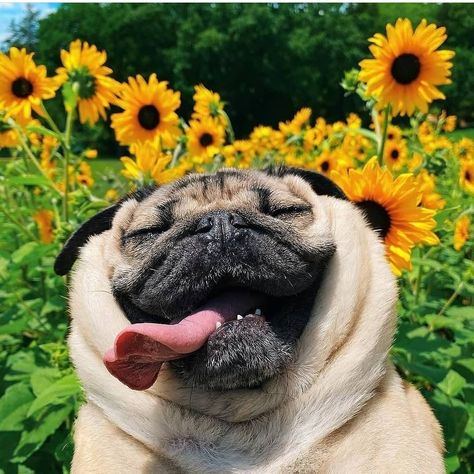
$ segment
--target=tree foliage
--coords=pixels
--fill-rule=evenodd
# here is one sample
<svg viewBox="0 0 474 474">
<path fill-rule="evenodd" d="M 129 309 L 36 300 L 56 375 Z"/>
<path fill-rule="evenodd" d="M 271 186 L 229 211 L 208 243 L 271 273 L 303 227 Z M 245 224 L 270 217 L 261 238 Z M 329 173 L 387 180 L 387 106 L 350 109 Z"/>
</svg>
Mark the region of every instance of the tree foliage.
<svg viewBox="0 0 474 474">
<path fill-rule="evenodd" d="M 6 40 L 5 43 L 8 48 L 12 47 L 25 48 L 29 51 L 33 51 L 36 50 L 38 41 L 38 33 L 40 13 L 30 4 L 26 4 L 24 16 L 18 21 L 12 20 L 9 27 L 10 32 L 9 36 Z"/>
</svg>

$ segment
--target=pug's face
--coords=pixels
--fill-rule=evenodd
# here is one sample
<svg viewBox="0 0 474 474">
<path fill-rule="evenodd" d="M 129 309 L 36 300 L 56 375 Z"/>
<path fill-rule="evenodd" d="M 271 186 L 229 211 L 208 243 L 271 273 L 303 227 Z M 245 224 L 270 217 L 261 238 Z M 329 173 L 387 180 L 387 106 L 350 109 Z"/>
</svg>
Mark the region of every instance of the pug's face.
<svg viewBox="0 0 474 474">
<path fill-rule="evenodd" d="M 175 342 L 182 337 L 182 345 L 190 344 L 181 331 L 187 331 L 192 322 L 192 342 L 202 330 L 201 340 L 181 357 L 169 357 L 170 369 L 188 384 L 215 390 L 256 387 L 285 370 L 292 360 L 298 340 L 306 325 L 325 269 L 336 248 L 329 234 L 319 223 L 317 191 L 344 198 L 339 189 L 322 176 L 289 169 L 280 169 L 276 171 L 223 170 L 211 175 L 191 175 L 165 187 L 145 190 L 131 198 L 138 201 L 125 219 L 121 219 L 118 231 L 120 257 L 111 274 L 111 286 L 114 296 L 132 325 L 151 331 L 168 324 L 176 334 L 171 336 Z"/>
</svg>

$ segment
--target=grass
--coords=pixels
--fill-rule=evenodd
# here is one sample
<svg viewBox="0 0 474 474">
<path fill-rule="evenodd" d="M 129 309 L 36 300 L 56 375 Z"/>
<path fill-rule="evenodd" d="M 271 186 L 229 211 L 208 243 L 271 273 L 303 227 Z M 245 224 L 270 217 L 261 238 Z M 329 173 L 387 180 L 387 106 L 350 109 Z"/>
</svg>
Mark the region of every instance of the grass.
<svg viewBox="0 0 474 474">
<path fill-rule="evenodd" d="M 97 176 L 108 173 L 113 173 L 119 175 L 122 168 L 122 165 L 119 159 L 115 158 L 99 158 L 101 159 L 96 159 L 88 161 L 92 168 L 94 174 L 97 174 Z"/>
<path fill-rule="evenodd" d="M 455 131 L 448 134 L 450 138 L 456 141 L 457 141 L 462 138 L 469 138 L 473 140 L 474 140 L 474 128 L 469 128 L 467 129 L 461 129 L 455 130 Z"/>
<path fill-rule="evenodd" d="M 92 169 L 92 173 L 95 183 L 93 189 L 94 193 L 99 196 L 103 196 L 108 189 L 113 188 L 124 194 L 127 192 L 127 184 L 125 178 L 120 174 L 123 167 L 119 159 L 115 158 L 105 158 L 100 159 L 96 159 L 88 161 Z"/>
</svg>

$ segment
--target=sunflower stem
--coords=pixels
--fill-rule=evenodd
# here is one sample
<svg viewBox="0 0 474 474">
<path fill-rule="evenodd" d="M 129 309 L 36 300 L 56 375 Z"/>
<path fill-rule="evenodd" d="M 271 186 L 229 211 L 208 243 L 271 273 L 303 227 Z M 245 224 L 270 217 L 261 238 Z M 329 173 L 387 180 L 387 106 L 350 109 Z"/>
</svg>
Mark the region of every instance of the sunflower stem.
<svg viewBox="0 0 474 474">
<path fill-rule="evenodd" d="M 380 166 L 382 167 L 384 162 L 384 151 L 385 147 L 388 128 L 389 122 L 390 109 L 390 105 L 388 105 L 384 110 L 384 119 L 382 133 L 379 145 L 378 156 L 378 161 Z"/>
<path fill-rule="evenodd" d="M 44 115 L 44 117 L 53 131 L 57 134 L 59 139 L 61 140 L 62 139 L 62 135 L 59 129 L 59 128 L 54 121 L 47 110 L 43 102 L 41 100 L 41 109 Z"/>
<path fill-rule="evenodd" d="M 451 305 L 460 293 L 462 290 L 464 286 L 464 282 L 460 282 L 459 284 L 448 300 L 446 302 L 439 312 L 437 316 L 441 316 Z"/>
<path fill-rule="evenodd" d="M 69 218 L 69 206 L 68 202 L 69 180 L 69 167 L 71 148 L 71 140 L 72 128 L 75 110 L 75 107 L 70 107 L 67 113 L 65 130 L 64 135 L 64 185 L 63 208 L 63 217 L 65 222 L 67 223 Z"/>
<path fill-rule="evenodd" d="M 423 256 L 423 251 L 421 247 L 418 247 L 419 254 L 418 255 L 420 261 L 417 274 L 414 292 L 414 300 L 415 304 L 418 304 L 420 294 L 421 286 L 422 279 L 424 275 L 424 266 L 422 262 L 430 257 L 435 250 L 435 247 L 431 247 Z"/>
<path fill-rule="evenodd" d="M 225 118 L 227 123 L 227 130 L 229 138 L 230 143 L 234 143 L 235 139 L 235 135 L 232 124 L 228 115 L 223 109 L 221 112 Z"/>
<path fill-rule="evenodd" d="M 421 281 L 423 277 L 423 264 L 420 262 L 416 279 L 414 299 L 415 305 L 417 305 L 418 304 L 421 286 Z M 420 249 L 420 259 L 421 261 L 422 254 Z"/>
<path fill-rule="evenodd" d="M 183 147 L 181 143 L 178 143 L 178 144 L 174 150 L 173 153 L 171 162 L 169 168 L 174 168 L 176 165 L 179 158 L 182 154 L 183 150 Z"/>
<path fill-rule="evenodd" d="M 59 194 L 61 193 L 54 183 L 47 174 L 41 166 L 28 145 L 22 129 L 18 125 L 13 119 L 9 119 L 9 125 L 14 128 L 17 133 L 22 148 L 30 160 L 38 170 L 41 174 L 41 175 L 47 179 L 53 189 Z"/>
</svg>

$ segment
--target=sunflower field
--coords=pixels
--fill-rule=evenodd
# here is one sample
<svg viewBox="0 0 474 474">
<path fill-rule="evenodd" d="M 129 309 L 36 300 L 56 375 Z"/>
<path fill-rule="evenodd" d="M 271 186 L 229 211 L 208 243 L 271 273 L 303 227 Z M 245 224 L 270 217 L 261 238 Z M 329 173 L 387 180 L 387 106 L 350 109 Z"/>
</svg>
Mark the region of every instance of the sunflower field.
<svg viewBox="0 0 474 474">
<path fill-rule="evenodd" d="M 447 472 L 474 473 L 474 274 L 472 228 L 474 209 L 474 141 L 457 129 L 457 116 L 429 112 L 433 101 L 443 101 L 442 86 L 450 82 L 454 51 L 439 49 L 447 37 L 446 29 L 424 21 L 415 26 L 407 19 L 400 19 L 369 39 L 368 56 L 342 78 L 341 87 L 365 104 L 366 116 L 351 115 L 332 124 L 305 107 L 275 128 L 258 124 L 248 137 L 236 138 L 221 95 L 199 84 L 195 87 L 193 116 L 185 119 L 178 114 L 182 96 L 156 74 L 131 76 L 126 83 L 117 82 L 107 64 L 107 53 L 78 38 L 59 54 L 63 65 L 50 76 L 44 65 L 36 64 L 33 53 L 13 47 L 0 57 L 0 147 L 10 155 L 0 159 L 0 280 L 0 473 L 68 473 L 73 447 L 71 434 L 74 416 L 84 397 L 68 357 L 67 279 L 54 275 L 53 260 L 69 234 L 90 216 L 139 186 L 153 183 L 159 186 L 193 172 L 212 172 L 221 167 L 249 168 L 281 164 L 314 170 L 333 179 L 360 208 L 378 216 L 377 231 L 385 243 L 387 260 L 399 280 L 398 331 L 391 355 L 401 376 L 421 389 L 444 429 Z M 76 130 L 109 120 L 118 144 L 128 151 L 117 163 L 97 174 L 97 151 L 76 138 Z M 60 96 L 66 113 L 62 124 L 48 112 L 48 100 Z"/>
</svg>

